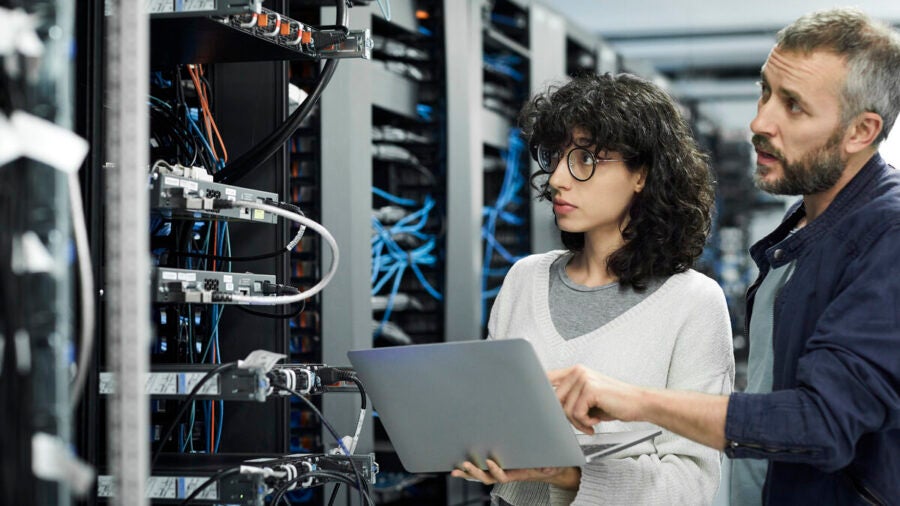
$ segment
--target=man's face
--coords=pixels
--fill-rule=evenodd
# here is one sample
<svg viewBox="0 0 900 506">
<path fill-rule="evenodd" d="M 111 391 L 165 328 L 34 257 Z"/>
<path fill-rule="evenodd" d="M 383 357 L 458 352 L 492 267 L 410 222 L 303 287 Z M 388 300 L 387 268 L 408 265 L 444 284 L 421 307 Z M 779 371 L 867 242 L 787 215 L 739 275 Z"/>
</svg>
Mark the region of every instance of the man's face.
<svg viewBox="0 0 900 506">
<path fill-rule="evenodd" d="M 790 195 L 812 195 L 833 187 L 842 174 L 846 160 L 843 148 L 845 126 L 841 124 L 840 93 L 846 70 L 843 59 L 831 53 L 818 51 L 808 55 L 781 51 L 776 47 L 770 54 L 762 73 L 761 92 L 757 115 L 751 123 L 753 143 L 757 153 L 757 165 L 754 179 L 759 188 L 770 193 Z"/>
</svg>

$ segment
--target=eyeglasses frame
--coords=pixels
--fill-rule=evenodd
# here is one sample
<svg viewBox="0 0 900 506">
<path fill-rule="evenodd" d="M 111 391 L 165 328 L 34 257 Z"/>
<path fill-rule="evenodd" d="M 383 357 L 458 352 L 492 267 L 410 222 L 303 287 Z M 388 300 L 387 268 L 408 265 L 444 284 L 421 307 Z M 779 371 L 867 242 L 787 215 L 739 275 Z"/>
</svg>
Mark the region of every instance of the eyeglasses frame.
<svg viewBox="0 0 900 506">
<path fill-rule="evenodd" d="M 599 152 L 593 153 L 587 148 L 579 146 L 575 146 L 569 150 L 565 157 L 567 167 L 571 176 L 576 180 L 580 182 L 586 182 L 592 178 L 596 170 L 598 163 L 615 162 L 626 162 L 627 159 L 604 158 L 599 156 Z M 571 157 L 576 151 L 584 151 L 589 155 L 593 161 L 591 171 L 588 177 L 583 179 L 578 177 L 574 172 Z M 558 166 L 559 162 L 564 157 L 560 156 L 555 163 L 551 163 L 549 159 L 546 168 L 541 162 L 540 150 L 547 147 L 533 142 L 530 149 L 532 157 L 537 163 L 540 169 L 545 173 L 549 175 L 553 174 Z"/>
</svg>

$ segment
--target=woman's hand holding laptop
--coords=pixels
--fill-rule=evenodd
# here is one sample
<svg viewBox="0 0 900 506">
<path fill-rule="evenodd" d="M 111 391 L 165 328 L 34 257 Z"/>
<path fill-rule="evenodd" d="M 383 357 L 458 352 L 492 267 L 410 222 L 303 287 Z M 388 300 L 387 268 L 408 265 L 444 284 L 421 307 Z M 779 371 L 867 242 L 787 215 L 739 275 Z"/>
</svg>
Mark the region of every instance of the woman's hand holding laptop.
<svg viewBox="0 0 900 506">
<path fill-rule="evenodd" d="M 550 467 L 530 469 L 518 469 L 504 470 L 493 460 L 487 458 L 486 463 L 488 470 L 484 471 L 471 462 L 467 461 L 461 464 L 458 469 L 452 471 L 450 476 L 466 479 L 470 481 L 479 481 L 487 485 L 498 483 L 507 483 L 517 481 L 536 481 L 548 483 L 560 488 L 571 490 L 577 490 L 581 474 L 579 467 Z"/>
</svg>

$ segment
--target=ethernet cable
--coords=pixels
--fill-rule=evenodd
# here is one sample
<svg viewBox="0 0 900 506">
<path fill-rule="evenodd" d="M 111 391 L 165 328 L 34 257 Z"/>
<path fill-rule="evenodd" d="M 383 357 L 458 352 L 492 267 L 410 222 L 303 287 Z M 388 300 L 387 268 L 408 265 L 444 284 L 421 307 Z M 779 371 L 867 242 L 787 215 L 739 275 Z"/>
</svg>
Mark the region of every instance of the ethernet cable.
<svg viewBox="0 0 900 506">
<path fill-rule="evenodd" d="M 151 461 L 151 468 L 153 467 L 160 456 L 167 440 L 171 435 L 178 423 L 189 407 L 193 405 L 193 401 L 196 397 L 203 385 L 215 376 L 238 366 L 238 362 L 228 362 L 220 365 L 206 373 L 195 385 L 182 403 L 181 407 L 178 412 L 169 424 L 163 434 L 156 449 L 153 454 Z"/>
<path fill-rule="evenodd" d="M 421 208 L 405 216 L 389 227 L 384 226 L 378 218 L 372 215 L 371 220 L 374 233 L 371 241 L 372 251 L 372 285 L 371 294 L 376 295 L 381 291 L 388 281 L 393 280 L 387 300 L 383 316 L 373 334 L 378 337 L 390 318 L 402 278 L 407 268 L 411 269 L 425 290 L 436 300 L 442 300 L 442 294 L 432 287 L 423 274 L 419 265 L 436 265 L 437 259 L 433 252 L 437 245 L 436 238 L 422 231 L 427 223 L 430 212 L 435 206 L 435 201 L 427 195 Z M 373 193 L 395 204 L 409 207 L 419 204 L 415 201 L 398 197 L 376 187 L 372 188 Z M 407 251 L 398 244 L 399 237 L 410 237 L 424 242 L 420 245 Z"/>
<path fill-rule="evenodd" d="M 503 274 L 505 270 L 492 269 L 490 265 L 495 251 L 507 262 L 511 264 L 521 258 L 508 251 L 496 238 L 495 234 L 498 220 L 513 225 L 520 225 L 525 222 L 518 216 L 507 210 L 511 206 L 518 204 L 521 200 L 517 195 L 525 184 L 525 178 L 520 169 L 521 154 L 526 147 L 518 129 L 511 129 L 508 138 L 509 147 L 506 153 L 506 168 L 502 185 L 495 203 L 491 206 L 485 206 L 483 213 L 485 220 L 481 230 L 482 237 L 485 241 L 482 277 L 482 304 L 485 309 L 486 301 L 497 294 L 499 288 L 488 289 L 488 278 L 492 275 Z M 486 309 L 482 310 L 482 321 L 486 316 Z"/>
<path fill-rule="evenodd" d="M 257 202 L 233 201 L 222 199 L 215 199 L 214 206 L 218 208 L 226 208 L 241 207 L 262 210 L 291 220 L 303 226 L 310 228 L 319 234 L 329 244 L 333 256 L 329 270 L 321 280 L 310 289 L 291 295 L 259 296 L 237 295 L 220 295 L 222 302 L 227 301 L 255 305 L 278 305 L 295 303 L 309 298 L 317 294 L 328 285 L 335 274 L 339 263 L 339 249 L 335 239 L 327 229 L 318 223 L 302 215 L 271 205 Z"/>
<path fill-rule="evenodd" d="M 290 253 L 301 240 L 306 230 L 306 225 L 301 224 L 291 241 L 282 248 L 274 251 L 253 255 L 242 256 L 220 255 L 214 255 L 206 253 L 188 252 L 168 252 L 170 256 L 206 259 L 209 260 L 219 260 L 233 262 L 240 262 L 261 260 L 274 257 L 281 255 Z M 293 204 L 285 202 L 272 203 L 272 204 L 285 210 L 294 212 L 304 217 L 306 216 L 301 209 Z"/>
</svg>

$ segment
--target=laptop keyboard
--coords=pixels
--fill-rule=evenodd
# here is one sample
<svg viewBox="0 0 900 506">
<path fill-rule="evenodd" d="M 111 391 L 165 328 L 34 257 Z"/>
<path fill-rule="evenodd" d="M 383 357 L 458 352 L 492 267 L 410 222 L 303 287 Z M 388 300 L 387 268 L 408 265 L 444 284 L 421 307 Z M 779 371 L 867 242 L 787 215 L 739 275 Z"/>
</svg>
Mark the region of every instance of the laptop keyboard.
<svg viewBox="0 0 900 506">
<path fill-rule="evenodd" d="M 591 455 L 617 445 L 613 444 L 594 444 L 592 445 L 584 445 L 580 447 L 585 455 Z"/>
</svg>

